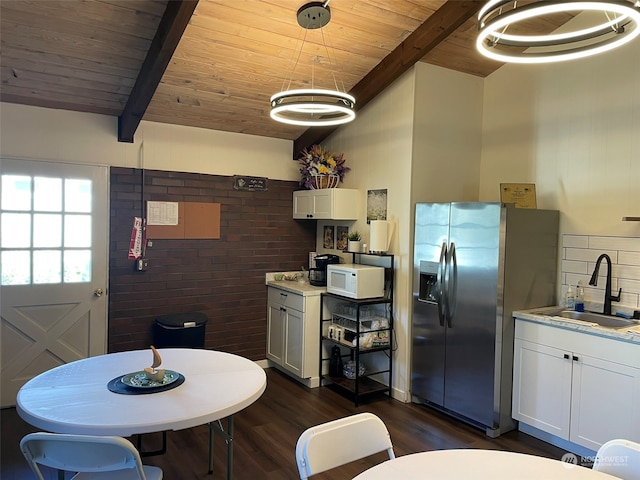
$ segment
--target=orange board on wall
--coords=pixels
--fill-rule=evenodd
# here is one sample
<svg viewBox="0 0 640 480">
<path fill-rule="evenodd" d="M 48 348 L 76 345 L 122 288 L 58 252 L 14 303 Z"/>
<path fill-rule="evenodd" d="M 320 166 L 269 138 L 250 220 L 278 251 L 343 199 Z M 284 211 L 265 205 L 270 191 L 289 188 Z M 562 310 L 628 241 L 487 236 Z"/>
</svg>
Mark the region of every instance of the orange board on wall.
<svg viewBox="0 0 640 480">
<path fill-rule="evenodd" d="M 146 235 L 148 239 L 220 239 L 220 203 L 178 202 L 178 221 L 176 225 L 146 225 Z"/>
</svg>

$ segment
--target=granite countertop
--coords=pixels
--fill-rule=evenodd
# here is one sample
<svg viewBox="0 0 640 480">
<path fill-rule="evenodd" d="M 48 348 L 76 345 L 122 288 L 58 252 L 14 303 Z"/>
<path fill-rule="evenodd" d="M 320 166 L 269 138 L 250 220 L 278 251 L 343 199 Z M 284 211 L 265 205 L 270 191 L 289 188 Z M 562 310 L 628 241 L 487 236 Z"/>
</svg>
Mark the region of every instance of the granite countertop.
<svg viewBox="0 0 640 480">
<path fill-rule="evenodd" d="M 319 295 L 322 293 L 326 293 L 326 287 L 320 287 L 311 285 L 306 276 L 303 281 L 299 279 L 291 281 L 285 280 L 278 281 L 273 278 L 278 273 L 292 273 L 303 274 L 299 271 L 297 272 L 279 272 L 267 273 L 265 276 L 265 284 L 268 286 L 279 288 L 293 293 L 305 296 L 310 296 Z"/>
<path fill-rule="evenodd" d="M 578 331 L 589 334 L 640 344 L 640 322 L 638 325 L 615 329 L 592 324 L 588 322 L 561 317 L 556 315 L 565 307 L 557 306 L 539 308 L 528 310 L 513 311 L 513 316 L 517 318 L 557 327 Z"/>
</svg>

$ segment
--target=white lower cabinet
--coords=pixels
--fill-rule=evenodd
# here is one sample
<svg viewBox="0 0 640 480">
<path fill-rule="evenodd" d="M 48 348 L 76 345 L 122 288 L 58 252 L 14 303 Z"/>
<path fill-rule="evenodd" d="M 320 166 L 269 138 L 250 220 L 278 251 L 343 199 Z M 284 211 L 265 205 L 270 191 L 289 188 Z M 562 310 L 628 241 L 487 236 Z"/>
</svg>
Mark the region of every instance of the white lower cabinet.
<svg viewBox="0 0 640 480">
<path fill-rule="evenodd" d="M 640 442 L 640 345 L 628 342 L 516 319 L 514 357 L 512 417 L 517 420 L 556 437 L 595 451 L 606 441 L 616 438 L 624 438 Z"/>
<path fill-rule="evenodd" d="M 515 344 L 513 399 L 512 414 L 513 418 L 539 429 L 568 440 L 569 435 L 572 363 L 563 358 L 564 352 L 558 349 L 516 338 Z"/>
<path fill-rule="evenodd" d="M 274 287 L 268 287 L 268 303 L 267 320 L 268 324 L 267 339 L 267 358 L 277 366 L 292 374 L 302 380 L 309 386 L 316 386 L 319 382 L 318 374 L 319 356 L 319 349 L 317 340 L 319 329 L 320 305 L 320 295 L 305 296 Z"/>
</svg>

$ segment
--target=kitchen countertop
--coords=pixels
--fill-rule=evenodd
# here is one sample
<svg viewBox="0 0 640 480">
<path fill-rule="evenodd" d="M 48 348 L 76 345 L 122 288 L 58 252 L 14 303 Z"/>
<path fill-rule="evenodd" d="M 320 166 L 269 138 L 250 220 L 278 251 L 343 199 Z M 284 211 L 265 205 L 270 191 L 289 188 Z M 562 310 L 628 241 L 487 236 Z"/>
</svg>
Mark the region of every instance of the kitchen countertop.
<svg viewBox="0 0 640 480">
<path fill-rule="evenodd" d="M 326 293 L 326 287 L 320 287 L 311 285 L 307 278 L 303 281 L 296 280 L 292 281 L 283 280 L 281 281 L 276 281 L 273 276 L 277 273 L 296 273 L 300 274 L 302 272 L 277 272 L 273 273 L 267 273 L 265 276 L 265 284 L 268 286 L 279 288 L 293 293 L 305 296 L 318 296 L 323 293 Z"/>
<path fill-rule="evenodd" d="M 594 325 L 580 321 L 557 316 L 555 315 L 566 308 L 560 306 L 547 307 L 524 310 L 514 311 L 513 316 L 517 318 L 562 328 L 579 331 L 584 333 L 640 344 L 640 324 L 626 328 L 616 329 Z"/>
</svg>

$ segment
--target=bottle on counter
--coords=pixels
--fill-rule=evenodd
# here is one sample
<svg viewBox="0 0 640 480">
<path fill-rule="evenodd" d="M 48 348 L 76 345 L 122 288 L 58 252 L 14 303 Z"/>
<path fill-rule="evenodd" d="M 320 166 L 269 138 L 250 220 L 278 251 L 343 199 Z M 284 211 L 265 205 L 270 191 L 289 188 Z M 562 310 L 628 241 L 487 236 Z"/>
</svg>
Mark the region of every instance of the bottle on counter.
<svg viewBox="0 0 640 480">
<path fill-rule="evenodd" d="M 582 283 L 582 281 L 579 281 L 576 288 L 575 303 L 575 310 L 581 312 L 585 311 L 584 310 L 584 287 Z"/>
<path fill-rule="evenodd" d="M 569 284 L 567 291 L 566 292 L 566 300 L 565 304 L 567 309 L 571 310 L 575 309 L 575 298 L 573 290 Z"/>
</svg>

